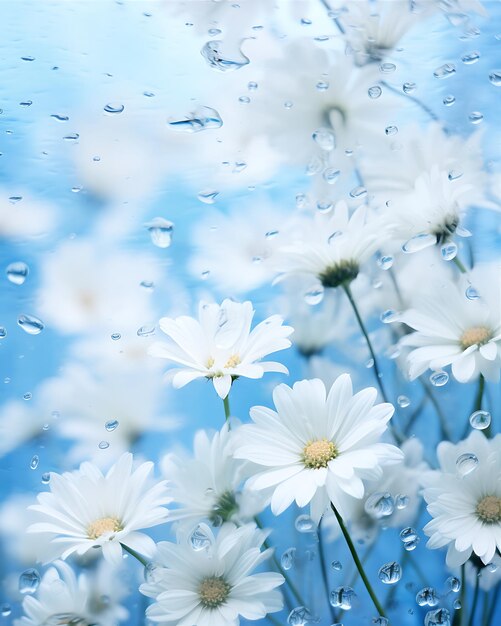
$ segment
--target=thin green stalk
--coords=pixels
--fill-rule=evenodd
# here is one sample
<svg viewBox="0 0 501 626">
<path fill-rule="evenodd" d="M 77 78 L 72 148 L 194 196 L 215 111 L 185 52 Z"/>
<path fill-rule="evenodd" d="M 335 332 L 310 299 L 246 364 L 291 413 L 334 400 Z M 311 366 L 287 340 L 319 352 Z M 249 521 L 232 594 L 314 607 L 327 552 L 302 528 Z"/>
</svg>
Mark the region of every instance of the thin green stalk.
<svg viewBox="0 0 501 626">
<path fill-rule="evenodd" d="M 272 623 L 276 625 L 274 626 L 282 626 L 280 621 L 272 615 L 271 614 L 267 614 L 266 618 Z"/>
<path fill-rule="evenodd" d="M 348 531 L 341 516 L 333 504 L 331 502 L 331 507 L 343 534 L 354 562 L 368 592 L 375 607 L 378 612 L 378 616 L 386 617 L 386 614 L 375 593 L 366 574 L 364 569 Z"/>
<path fill-rule="evenodd" d="M 228 424 L 229 428 L 231 428 L 230 422 L 229 421 L 231 413 L 230 409 L 229 398 L 229 393 L 223 400 L 225 415 L 225 420 Z"/>
<path fill-rule="evenodd" d="M 425 379 L 419 378 L 423 388 L 425 394 L 432 404 L 437 414 L 439 420 L 441 433 L 442 438 L 451 441 L 452 439 L 452 435 L 448 428 L 447 421 L 446 417 L 442 411 L 440 406 L 432 391 L 424 380 Z"/>
<path fill-rule="evenodd" d="M 424 103 L 417 98 L 398 89 L 394 87 L 385 81 L 380 81 L 380 84 L 386 88 L 400 96 L 405 98 L 413 102 L 423 110 L 432 120 L 437 121 L 439 120 L 439 117 Z"/>
<path fill-rule="evenodd" d="M 366 550 L 361 560 L 363 565 L 365 564 L 376 545 L 376 542 L 372 542 Z M 355 570 L 349 582 L 348 581 L 348 586 L 353 588 L 355 585 L 359 575 L 359 571 L 356 567 Z M 336 617 L 338 618 L 334 621 L 337 623 L 341 621 L 345 611 L 343 608 Z"/>
<path fill-rule="evenodd" d="M 306 606 L 303 599 L 301 594 L 291 579 L 288 573 L 283 569 L 281 564 L 277 557 L 274 548 L 272 554 L 272 559 L 277 569 L 283 576 L 290 590 L 301 606 Z M 263 529 L 263 525 L 256 515 L 254 518 L 257 526 L 261 529 Z M 263 543 L 263 546 L 267 549 L 272 548 L 266 539 Z"/>
<path fill-rule="evenodd" d="M 464 265 L 457 256 L 453 259 L 453 260 L 456 266 L 457 266 L 461 273 L 467 273 L 467 271 L 468 271 Z"/>
<path fill-rule="evenodd" d="M 388 402 L 388 398 L 383 385 L 377 359 L 370 339 L 353 297 L 350 287 L 348 283 L 342 283 L 342 287 L 350 303 L 362 333 L 364 337 L 372 359 L 375 376 L 384 402 Z M 398 444 L 403 441 L 403 437 L 397 432 L 395 426 L 390 421 L 389 425 L 393 435 Z"/>
<path fill-rule="evenodd" d="M 469 620 L 468 622 L 468 626 L 473 626 L 474 622 L 474 618 L 476 610 L 478 600 L 479 592 L 479 587 L 480 577 L 477 572 L 474 590 L 474 593 L 472 607 Z"/>
<path fill-rule="evenodd" d="M 148 567 L 148 561 L 138 553 L 134 550 L 122 543 L 120 543 L 124 551 L 128 553 L 141 563 L 144 567 Z"/>
<path fill-rule="evenodd" d="M 332 621 L 336 621 L 334 608 L 330 602 L 330 592 L 328 578 L 328 572 L 326 560 L 325 555 L 324 545 L 322 531 L 322 524 L 323 518 L 322 518 L 319 525 L 318 530 L 319 552 L 320 565 L 322 574 L 323 583 L 327 601 L 331 615 Z"/>
</svg>

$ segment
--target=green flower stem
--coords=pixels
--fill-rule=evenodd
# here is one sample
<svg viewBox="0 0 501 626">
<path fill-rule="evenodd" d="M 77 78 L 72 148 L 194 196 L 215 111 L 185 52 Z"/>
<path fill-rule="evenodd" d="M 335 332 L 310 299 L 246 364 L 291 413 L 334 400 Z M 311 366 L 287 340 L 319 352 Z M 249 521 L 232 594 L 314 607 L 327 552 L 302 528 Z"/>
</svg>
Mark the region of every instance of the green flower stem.
<svg viewBox="0 0 501 626">
<path fill-rule="evenodd" d="M 470 616 L 468 623 L 468 626 L 473 626 L 474 622 L 474 618 L 477 606 L 479 593 L 479 587 L 480 577 L 477 573 L 477 575 L 475 583 L 473 599 L 471 611 Z"/>
<path fill-rule="evenodd" d="M 276 626 L 281 626 L 281 622 L 271 614 L 267 614 L 266 618 L 273 624 Z"/>
<path fill-rule="evenodd" d="M 125 551 L 132 556 L 138 561 L 145 567 L 149 566 L 148 565 L 148 561 L 138 553 L 134 550 L 122 543 L 120 543 L 120 544 L 124 551 Z"/>
<path fill-rule="evenodd" d="M 388 400 L 382 381 L 376 356 L 370 339 L 353 297 L 349 284 L 346 282 L 341 285 L 350 303 L 362 333 L 366 341 L 373 363 L 373 367 L 377 382 L 384 402 L 388 402 Z M 390 421 L 389 426 L 394 437 L 397 443 L 402 443 L 403 439 L 402 435 L 398 433 L 394 425 Z"/>
<path fill-rule="evenodd" d="M 398 95 L 407 99 L 413 102 L 425 112 L 432 120 L 437 121 L 439 120 L 439 117 L 424 103 L 417 98 L 398 89 L 394 87 L 385 81 L 380 81 L 380 85 L 381 85 Z"/>
<path fill-rule="evenodd" d="M 457 266 L 461 273 L 465 274 L 468 271 L 464 265 L 458 257 L 456 255 L 453 260 L 456 266 Z"/>
<path fill-rule="evenodd" d="M 230 429 L 229 419 L 231 414 L 229 400 L 229 393 L 223 400 L 225 415 L 225 420 L 228 424 Z"/>
<path fill-rule="evenodd" d="M 274 548 L 272 554 L 272 559 L 277 569 L 283 576 L 290 590 L 301 606 L 306 606 L 301 594 L 291 579 L 289 575 L 282 567 L 280 562 L 277 557 Z M 258 528 L 262 529 L 264 528 L 259 518 L 255 515 L 254 519 Z M 263 546 L 267 549 L 272 548 L 266 539 L 263 543 Z"/>
<path fill-rule="evenodd" d="M 372 542 L 366 550 L 361 560 L 364 566 L 370 556 L 376 545 L 376 542 Z M 359 571 L 356 567 L 355 570 L 348 583 L 348 586 L 353 588 L 357 581 L 359 575 Z M 336 617 L 336 622 L 340 622 L 342 620 L 343 616 L 346 611 L 343 608 Z"/>
<path fill-rule="evenodd" d="M 343 534 L 354 562 L 367 590 L 378 613 L 378 616 L 386 617 L 385 612 L 376 595 L 369 581 L 351 538 L 341 516 L 333 504 L 331 502 L 331 507 Z"/>
</svg>

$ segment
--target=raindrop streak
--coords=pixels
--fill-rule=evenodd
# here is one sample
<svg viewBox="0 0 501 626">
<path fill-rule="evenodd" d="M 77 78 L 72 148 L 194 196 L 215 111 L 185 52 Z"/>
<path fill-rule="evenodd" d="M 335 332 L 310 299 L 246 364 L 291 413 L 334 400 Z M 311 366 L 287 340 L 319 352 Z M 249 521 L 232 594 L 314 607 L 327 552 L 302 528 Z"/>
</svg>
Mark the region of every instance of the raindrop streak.
<svg viewBox="0 0 501 626">
<path fill-rule="evenodd" d="M 424 587 L 417 593 L 416 598 L 416 603 L 420 606 L 428 606 L 433 607 L 437 605 L 439 601 L 439 599 L 435 590 L 433 587 Z"/>
<path fill-rule="evenodd" d="M 452 76 L 456 73 L 456 69 L 454 64 L 446 63 L 435 70 L 433 74 L 435 78 L 442 79 L 450 78 Z"/>
<path fill-rule="evenodd" d="M 294 566 L 296 554 L 296 548 L 292 547 L 285 551 L 282 555 L 280 560 L 281 566 L 285 571 L 290 570 Z"/>
<path fill-rule="evenodd" d="M 123 104 L 117 103 L 109 103 L 104 106 L 104 111 L 109 114 L 118 114 L 123 112 L 125 108 Z"/>
<path fill-rule="evenodd" d="M 430 375 L 429 379 L 431 384 L 436 387 L 441 387 L 447 384 L 449 380 L 449 376 L 447 372 L 441 370 L 437 371 Z"/>
<path fill-rule="evenodd" d="M 41 333 L 44 328 L 44 323 L 39 319 L 33 316 L 23 314 L 19 316 L 17 322 L 20 327 L 27 333 L 31 335 L 37 335 Z"/>
<path fill-rule="evenodd" d="M 161 217 L 156 217 L 145 225 L 150 234 L 151 240 L 154 245 L 160 248 L 168 248 L 171 244 L 174 227 L 173 223 Z"/>
<path fill-rule="evenodd" d="M 372 517 L 376 519 L 380 519 L 388 516 L 392 514 L 395 507 L 394 497 L 389 493 L 376 492 L 369 496 L 365 502 L 364 507 L 365 511 Z"/>
<path fill-rule="evenodd" d="M 35 593 L 40 583 L 41 578 L 39 572 L 35 569 L 31 568 L 26 570 L 20 575 L 19 580 L 19 592 L 22 594 L 31 594 Z"/>
<path fill-rule="evenodd" d="M 381 567 L 378 572 L 378 576 L 379 580 L 385 584 L 394 584 L 400 580 L 402 576 L 402 571 L 401 567 L 398 563 L 394 561 L 386 564 Z"/>
<path fill-rule="evenodd" d="M 105 423 L 105 429 L 109 432 L 111 432 L 115 430 L 119 425 L 119 421 L 117 420 L 110 420 Z"/>
<path fill-rule="evenodd" d="M 471 414 L 469 420 L 471 427 L 477 430 L 482 430 L 486 429 L 490 426 L 491 422 L 491 415 L 488 411 L 482 410 L 478 410 Z"/>
<path fill-rule="evenodd" d="M 201 54 L 205 59 L 209 65 L 211 67 L 222 72 L 237 70 L 249 64 L 250 60 L 239 49 L 237 54 L 230 54 L 224 50 L 224 42 L 219 40 L 213 40 L 206 43 L 201 50 Z"/>
<path fill-rule="evenodd" d="M 14 284 L 18 285 L 22 285 L 25 281 L 29 273 L 29 268 L 27 264 L 23 262 L 13 262 L 8 265 L 6 269 L 6 274 L 9 281 Z"/>
<path fill-rule="evenodd" d="M 185 119 L 168 121 L 169 126 L 174 130 L 183 132 L 192 133 L 198 132 L 209 129 L 215 129 L 219 128 L 224 124 L 219 114 L 216 110 L 206 106 L 202 106 L 196 111 L 189 114 Z"/>
<path fill-rule="evenodd" d="M 456 463 L 456 470 L 459 476 L 463 478 L 472 472 L 477 468 L 479 461 L 476 455 L 472 453 L 464 453 L 457 458 Z"/>
<path fill-rule="evenodd" d="M 338 607 L 344 610 L 349 610 L 352 608 L 353 602 L 357 597 L 355 591 L 351 587 L 345 586 L 347 587 L 342 586 L 337 588 L 331 592 L 329 597 L 330 603 L 334 608 Z"/>
</svg>

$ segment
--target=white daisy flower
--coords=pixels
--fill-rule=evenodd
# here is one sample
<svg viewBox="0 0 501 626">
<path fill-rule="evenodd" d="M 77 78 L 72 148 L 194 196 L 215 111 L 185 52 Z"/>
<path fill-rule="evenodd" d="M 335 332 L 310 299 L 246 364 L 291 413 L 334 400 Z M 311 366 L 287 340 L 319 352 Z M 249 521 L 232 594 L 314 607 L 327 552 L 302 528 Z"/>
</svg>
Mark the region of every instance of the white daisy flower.
<svg viewBox="0 0 501 626">
<path fill-rule="evenodd" d="M 95 548 L 102 549 L 103 556 L 111 562 L 120 563 L 122 559 L 122 546 L 151 559 L 156 549 L 152 539 L 138 530 L 152 527 L 165 522 L 168 512 L 162 505 L 169 503 L 170 499 L 166 494 L 166 483 L 162 481 L 149 488 L 146 483 L 153 466 L 151 462 L 142 463 L 136 470 L 132 471 L 133 455 L 126 452 L 104 476 L 94 464 L 83 462 L 78 471 L 61 474 L 50 473 L 50 492 L 38 494 L 38 504 L 29 508 L 39 513 L 39 521 L 28 528 L 28 532 L 52 535 L 51 542 L 60 545 L 61 558 L 65 559 L 72 554 L 82 555 Z"/>
<path fill-rule="evenodd" d="M 324 384 L 318 379 L 299 381 L 291 388 L 283 384 L 275 388 L 273 398 L 277 411 L 259 406 L 252 408 L 250 414 L 255 424 L 245 425 L 239 430 L 240 440 L 235 452 L 235 457 L 249 460 L 265 468 L 249 480 L 249 487 L 259 490 L 275 487 L 271 501 L 272 512 L 277 516 L 295 501 L 300 508 L 310 503 L 312 518 L 318 521 L 331 502 L 343 517 L 348 497 L 363 498 L 365 491 L 363 480 L 381 478 L 383 465 L 400 462 L 404 454 L 395 446 L 379 442 L 394 411 L 393 405 L 386 403 L 374 405 L 378 391 L 367 387 L 353 396 L 351 377 L 344 373 L 334 383 L 327 396 Z"/>
<path fill-rule="evenodd" d="M 274 315 L 266 319 L 251 330 L 251 325 L 254 314 L 251 301 L 239 303 L 226 299 L 221 304 L 201 302 L 199 306 L 199 320 L 184 315 L 175 319 L 162 318 L 159 323 L 161 330 L 172 340 L 170 344 L 154 343 L 149 350 L 150 355 L 167 359 L 182 366 L 169 371 L 174 387 L 179 388 L 198 378 L 205 377 L 212 380 L 217 394 L 223 399 L 227 397 L 233 380 L 241 376 L 254 379 L 262 378 L 265 372 L 279 372 L 288 374 L 287 368 L 280 363 L 260 360 L 267 355 L 290 347 L 291 343 L 287 338 L 293 331 L 292 327 L 282 325 L 283 320 L 280 316 Z"/>
<path fill-rule="evenodd" d="M 243 480 L 249 475 L 248 464 L 233 457 L 234 431 L 229 431 L 229 424 L 225 425 L 211 436 L 204 430 L 197 431 L 194 438 L 194 454 L 192 459 L 170 453 L 161 460 L 161 468 L 163 475 L 169 479 L 168 486 L 169 493 L 180 508 L 170 511 L 170 521 L 180 520 L 191 524 L 205 517 L 217 526 L 224 522 L 246 523 L 264 508 L 266 500 L 250 490 L 242 487 Z"/>
<path fill-rule="evenodd" d="M 400 341 L 401 345 L 415 348 L 407 355 L 408 372 L 411 379 L 415 379 L 428 369 L 439 370 L 451 364 L 452 373 L 458 381 L 464 383 L 474 380 L 481 374 L 488 380 L 498 381 L 501 367 L 501 316 L 499 294 L 500 267 L 478 266 L 472 276 L 485 276 L 477 282 L 484 284 L 489 276 L 492 284 L 484 290 L 478 291 L 483 295 L 480 299 L 473 290 L 470 298 L 465 295 L 465 287 L 453 283 L 443 284 L 430 296 L 425 297 L 413 308 L 403 313 L 398 319 L 416 331 L 406 336 Z M 489 291 L 494 297 L 489 298 Z M 476 278 L 472 278 L 476 286 Z"/>
<path fill-rule="evenodd" d="M 77 577 L 69 565 L 61 561 L 56 561 L 43 576 L 35 596 L 26 595 L 22 605 L 24 616 L 13 621 L 15 626 L 42 626 L 62 624 L 71 624 L 75 626 L 89 626 L 97 624 L 101 626 L 115 626 L 120 621 L 127 619 L 129 613 L 119 603 L 124 594 L 122 585 L 111 584 L 117 575 L 117 571 L 111 569 L 109 565 L 90 575 L 83 573 Z"/>
<path fill-rule="evenodd" d="M 200 626 L 238 626 L 240 617 L 249 620 L 263 619 L 267 614 L 281 610 L 283 603 L 281 593 L 275 589 L 285 581 L 280 574 L 268 572 L 253 574 L 253 570 L 271 556 L 271 550 L 259 551 L 268 533 L 258 530 L 251 524 L 237 528 L 229 522 L 221 527 L 216 537 L 207 525 L 201 523 L 195 530 L 196 535 L 181 537 L 178 544 L 163 542 L 158 543 L 158 562 L 161 566 L 153 571 L 153 581 L 141 585 L 140 592 L 155 599 L 155 603 L 148 608 L 146 614 L 150 620 L 167 625 L 196 624 Z"/>
<path fill-rule="evenodd" d="M 384 240 L 384 232 L 377 228 L 377 221 L 368 219 L 367 207 L 361 206 L 350 217 L 347 204 L 343 201 L 339 201 L 333 210 L 327 213 L 316 212 L 313 216 L 305 217 L 301 237 L 292 244 L 278 249 L 277 269 L 282 272 L 282 278 L 291 275 L 309 276 L 316 279 L 324 288 L 337 287 L 356 278 L 363 263 L 368 260 Z"/>
<path fill-rule="evenodd" d="M 496 553 L 501 550 L 501 434 L 489 441 L 480 431 L 473 431 L 467 439 L 456 444 L 441 442 L 436 451 L 441 469 L 429 473 L 425 478 L 424 497 L 428 505 L 428 511 L 433 518 L 423 529 L 430 538 L 426 547 L 433 549 L 447 546 L 447 563 L 449 567 L 456 567 L 467 561 L 472 555 L 476 555 L 485 564 L 490 563 Z"/>
</svg>

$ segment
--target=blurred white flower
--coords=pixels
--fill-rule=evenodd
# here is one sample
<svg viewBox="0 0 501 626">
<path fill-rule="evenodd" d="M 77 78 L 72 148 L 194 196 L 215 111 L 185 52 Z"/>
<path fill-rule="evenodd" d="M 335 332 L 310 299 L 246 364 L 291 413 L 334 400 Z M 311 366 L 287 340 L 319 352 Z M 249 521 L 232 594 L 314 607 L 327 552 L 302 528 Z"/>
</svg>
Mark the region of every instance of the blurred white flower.
<svg viewBox="0 0 501 626">
<path fill-rule="evenodd" d="M 424 497 L 428 505 L 428 511 L 433 519 L 424 526 L 425 533 L 430 537 L 426 547 L 433 549 L 447 546 L 447 563 L 449 567 L 456 567 L 466 562 L 474 553 L 484 564 L 488 564 L 501 549 L 501 434 L 489 441 L 480 431 L 473 431 L 468 438 L 456 444 L 444 441 L 439 444 L 437 451 L 440 468 L 425 476 L 425 483 Z"/>
<path fill-rule="evenodd" d="M 300 508 L 310 504 L 312 518 L 318 521 L 331 502 L 342 516 L 347 513 L 346 502 L 349 496 L 361 499 L 366 491 L 362 479 L 378 479 L 382 474 L 382 465 L 400 462 L 403 456 L 396 446 L 379 442 L 395 409 L 388 403 L 374 405 L 378 392 L 373 388 L 367 388 L 354 395 L 350 375 L 344 374 L 335 381 L 327 397 L 324 384 L 319 379 L 298 381 L 291 388 L 283 384 L 276 386 L 273 397 L 277 412 L 261 406 L 253 407 L 250 414 L 255 424 L 243 425 L 239 430 L 239 440 L 235 453 L 236 457 L 248 460 L 265 468 L 249 479 L 249 486 L 257 490 L 275 487 L 271 501 L 272 512 L 277 516 L 295 501 Z"/>
<path fill-rule="evenodd" d="M 80 574 L 78 578 L 69 565 L 61 561 L 57 561 L 43 575 L 36 596 L 26 595 L 22 605 L 24 616 L 13 621 L 15 626 L 46 626 L 50 624 L 73 624 L 77 626 L 83 626 L 97 623 L 101 626 L 114 626 L 128 617 L 128 611 L 119 604 L 125 593 L 124 587 L 113 582 L 119 572 L 111 569 L 109 565 L 101 565 L 98 572 Z"/>
<path fill-rule="evenodd" d="M 165 522 L 168 512 L 162 505 L 170 503 L 164 480 L 149 488 L 147 481 L 154 464 L 146 461 L 133 471 L 133 454 L 125 453 L 104 476 L 97 466 L 87 462 L 82 463 L 79 470 L 62 474 L 50 473 L 50 491 L 38 494 L 38 503 L 29 508 L 37 512 L 39 521 L 29 527 L 28 532 L 43 536 L 48 532 L 53 543 L 59 545 L 61 558 L 65 559 L 72 554 L 82 555 L 96 548 L 100 548 L 106 560 L 117 564 L 122 562 L 122 549 L 130 549 L 151 559 L 155 551 L 155 544 L 150 537 L 139 531 Z"/>
<path fill-rule="evenodd" d="M 414 348 L 407 356 L 410 378 L 415 379 L 428 369 L 439 370 L 448 365 L 452 366 L 452 373 L 458 381 L 464 383 L 474 380 L 481 374 L 488 380 L 498 381 L 501 365 L 501 300 L 499 296 L 501 268 L 495 264 L 476 267 L 474 277 L 484 276 L 481 282 L 485 284 L 485 290 L 475 291 L 470 287 L 453 283 L 442 285 L 434 291 L 433 295 L 428 295 L 416 302 L 415 307 L 406 311 L 398 317 L 398 321 L 403 322 L 416 331 L 402 338 L 399 344 Z M 478 292 L 485 296 L 480 299 Z"/>
<path fill-rule="evenodd" d="M 258 530 L 252 523 L 238 528 L 229 522 L 221 527 L 216 537 L 206 524 L 200 523 L 192 535 L 180 537 L 178 544 L 159 542 L 158 549 L 157 567 L 153 574 L 153 581 L 142 584 L 139 591 L 155 600 L 154 604 L 148 607 L 146 614 L 149 620 L 167 625 L 183 624 L 234 626 L 239 623 L 239 617 L 249 620 L 263 619 L 267 614 L 281 610 L 283 604 L 282 595 L 275 589 L 285 581 L 280 574 L 268 572 L 253 573 L 271 554 L 271 550 L 259 551 L 268 533 Z"/>
<path fill-rule="evenodd" d="M 11 195 L 3 188 L 0 200 L 0 238 L 13 239 L 17 241 L 28 240 L 45 236 L 51 233 L 55 225 L 55 210 L 53 206 L 45 202 L 25 196 L 17 196 Z"/>
<path fill-rule="evenodd" d="M 260 360 L 269 354 L 290 347 L 291 343 L 287 338 L 293 331 L 292 327 L 282 325 L 282 318 L 277 315 L 269 317 L 251 330 L 251 325 L 254 312 L 251 301 L 239 303 L 226 299 L 221 305 L 201 302 L 199 306 L 199 320 L 184 315 L 174 319 L 162 318 L 159 324 L 161 329 L 171 340 L 170 344 L 156 343 L 151 346 L 149 353 L 153 356 L 167 359 L 182 366 L 169 371 L 174 387 L 179 388 L 198 378 L 205 377 L 212 380 L 215 390 L 222 399 L 227 397 L 234 379 L 241 376 L 254 379 L 262 378 L 265 372 L 276 372 L 289 373 L 286 367 L 279 363 Z"/>
<path fill-rule="evenodd" d="M 485 566 L 480 559 L 478 559 L 473 556 L 466 562 L 465 575 L 467 581 L 470 586 L 474 587 L 478 580 L 479 587 L 482 591 L 489 592 L 501 582 L 501 557 L 497 552 L 490 563 Z"/>
<path fill-rule="evenodd" d="M 54 327 L 61 333 L 80 333 L 101 331 L 105 330 L 111 333 L 119 331 L 124 327 L 137 329 L 152 317 L 149 300 L 149 294 L 140 286 L 142 282 L 154 280 L 159 270 L 150 258 L 142 254 L 134 254 L 102 248 L 91 240 L 81 241 L 67 241 L 60 245 L 53 255 L 46 257 L 41 267 L 41 283 L 38 295 L 38 310 L 46 324 Z"/>
</svg>

